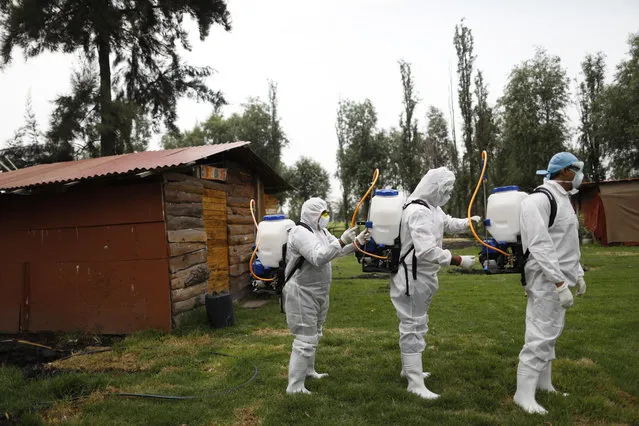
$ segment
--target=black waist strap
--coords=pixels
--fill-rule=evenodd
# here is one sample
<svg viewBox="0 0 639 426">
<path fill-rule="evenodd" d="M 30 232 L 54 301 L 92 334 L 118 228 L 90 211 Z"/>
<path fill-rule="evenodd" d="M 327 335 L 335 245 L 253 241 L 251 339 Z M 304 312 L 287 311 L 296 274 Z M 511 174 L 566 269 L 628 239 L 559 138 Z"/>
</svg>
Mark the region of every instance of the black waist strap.
<svg viewBox="0 0 639 426">
<path fill-rule="evenodd" d="M 405 291 L 406 296 L 410 296 L 409 287 L 409 281 L 408 270 L 407 265 L 405 261 L 406 257 L 412 252 L 413 253 L 412 272 L 413 280 L 417 280 L 417 261 L 416 256 L 414 252 L 414 246 L 411 246 L 407 253 L 404 254 L 400 259 L 400 264 L 404 267 L 404 271 L 406 283 L 406 293 Z"/>
</svg>

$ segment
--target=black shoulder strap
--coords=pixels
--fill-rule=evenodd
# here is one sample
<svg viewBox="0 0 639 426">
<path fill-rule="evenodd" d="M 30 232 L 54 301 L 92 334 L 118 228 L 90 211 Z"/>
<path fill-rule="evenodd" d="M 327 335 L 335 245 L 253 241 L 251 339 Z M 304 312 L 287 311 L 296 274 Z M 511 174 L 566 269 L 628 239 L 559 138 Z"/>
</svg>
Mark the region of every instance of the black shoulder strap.
<svg viewBox="0 0 639 426">
<path fill-rule="evenodd" d="M 406 283 L 406 296 L 410 296 L 409 285 L 409 281 L 407 265 L 405 261 L 406 257 L 412 252 L 413 254 L 412 271 L 413 279 L 416 280 L 417 278 L 417 260 L 416 256 L 414 252 L 414 247 L 415 246 L 411 245 L 407 252 L 402 256 L 400 257 L 399 262 L 404 268 L 405 277 Z M 417 199 L 407 203 L 403 206 L 402 210 L 405 210 L 409 205 L 413 204 L 417 204 L 430 209 L 432 208 L 424 201 L 420 199 Z M 401 219 L 400 221 L 400 238 L 401 236 Z M 401 238 L 400 240 L 400 247 L 401 245 Z"/>
<path fill-rule="evenodd" d="M 429 209 L 431 208 L 426 202 L 420 199 L 416 199 L 407 203 L 403 206 L 403 210 L 405 210 L 408 206 L 412 204 L 416 204 L 420 205 Z"/>
<path fill-rule="evenodd" d="M 545 188 L 540 186 L 535 189 L 532 193 L 543 193 L 548 197 L 550 204 L 551 209 L 548 228 L 552 227 L 554 223 L 557 213 L 557 204 L 555 199 L 553 195 L 549 190 Z"/>
<path fill-rule="evenodd" d="M 550 214 L 548 228 L 552 227 L 556 218 L 557 212 L 557 203 L 552 193 L 546 188 L 541 186 L 536 188 L 532 193 L 543 193 L 549 199 L 551 211 Z M 521 270 L 521 281 L 523 286 L 527 285 L 526 284 L 524 267 L 530 255 L 530 251 L 527 249 L 523 256 Z"/>
<path fill-rule="evenodd" d="M 313 233 L 313 231 L 311 227 L 307 224 L 302 222 L 300 222 L 296 225 L 299 226 L 300 226 L 306 229 L 312 233 Z"/>
<path fill-rule="evenodd" d="M 305 261 L 304 257 L 300 255 L 293 267 L 293 268 L 285 278 L 284 283 L 285 284 L 290 280 L 297 270 L 301 268 L 301 267 Z M 313 232 L 311 227 L 308 225 L 304 223 L 301 222 L 297 225 L 306 229 L 310 232 Z"/>
</svg>

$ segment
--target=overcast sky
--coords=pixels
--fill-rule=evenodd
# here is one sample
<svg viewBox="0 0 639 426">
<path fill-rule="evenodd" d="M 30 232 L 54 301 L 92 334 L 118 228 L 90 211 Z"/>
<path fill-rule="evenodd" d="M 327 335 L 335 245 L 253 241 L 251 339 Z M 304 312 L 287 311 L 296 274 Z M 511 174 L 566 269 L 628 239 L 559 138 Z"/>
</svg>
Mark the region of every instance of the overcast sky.
<svg viewBox="0 0 639 426">
<path fill-rule="evenodd" d="M 185 56 L 193 65 L 209 65 L 218 71 L 208 82 L 212 87 L 223 91 L 230 105 L 224 110 L 227 114 L 238 110 L 245 99 L 254 95 L 267 99 L 267 78 L 278 82 L 279 110 L 290 144 L 284 152 L 283 161 L 291 166 L 302 154 L 316 159 L 332 174 L 335 170 L 335 153 L 337 145 L 334 128 L 337 104 L 340 98 L 359 100 L 369 97 L 377 110 L 379 127 L 397 126 L 402 108 L 398 59 L 412 63 L 420 102 L 417 111 L 420 126 L 424 128 L 426 107 L 431 104 L 448 111 L 449 70 L 455 71 L 456 57 L 452 41 L 455 26 L 463 16 L 475 39 L 476 68 L 483 70 L 492 103 L 500 96 L 512 67 L 531 57 L 539 46 L 560 57 L 571 78 L 578 78 L 583 55 L 600 51 L 606 53 L 609 80 L 616 65 L 626 55 L 628 35 L 639 30 L 639 0 L 481 0 L 451 0 L 434 2 L 421 0 L 327 0 L 314 2 L 298 0 L 228 0 L 233 27 L 230 34 L 216 28 L 203 43 L 194 34 L 192 51 Z M 30 93 L 37 118 L 43 127 L 48 123 L 52 100 L 69 89 L 69 71 L 79 61 L 73 55 L 45 54 L 26 62 L 17 51 L 14 62 L 0 74 L 0 148 L 23 122 L 26 97 Z M 211 114 L 210 106 L 184 100 L 179 102 L 179 128 L 188 129 Z M 150 149 L 159 149 L 158 137 L 154 137 Z M 337 182 L 333 180 L 333 195 L 338 191 Z M 576 120 L 574 109 L 569 115 Z"/>
</svg>

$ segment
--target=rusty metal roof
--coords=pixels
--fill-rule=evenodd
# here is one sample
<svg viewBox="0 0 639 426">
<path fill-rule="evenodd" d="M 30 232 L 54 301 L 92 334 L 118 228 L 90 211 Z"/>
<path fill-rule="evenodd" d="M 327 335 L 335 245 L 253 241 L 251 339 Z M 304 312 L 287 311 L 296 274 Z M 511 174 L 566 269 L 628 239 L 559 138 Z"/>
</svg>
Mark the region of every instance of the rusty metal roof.
<svg viewBox="0 0 639 426">
<path fill-rule="evenodd" d="M 8 172 L 0 173 L 0 190 L 11 190 L 51 184 L 60 184 L 111 176 L 121 175 L 179 167 L 222 153 L 244 147 L 242 151 L 251 164 L 264 173 L 270 178 L 273 188 L 287 189 L 289 185 L 266 164 L 246 147 L 250 142 L 232 142 L 232 143 L 181 148 L 167 150 L 149 151 L 112 156 L 49 164 L 44 164 Z"/>
<path fill-rule="evenodd" d="M 583 187 L 588 187 L 602 185 L 614 184 L 625 183 L 635 182 L 639 181 L 639 178 L 624 178 L 626 179 L 608 180 L 597 182 L 583 182 L 580 188 Z"/>
</svg>

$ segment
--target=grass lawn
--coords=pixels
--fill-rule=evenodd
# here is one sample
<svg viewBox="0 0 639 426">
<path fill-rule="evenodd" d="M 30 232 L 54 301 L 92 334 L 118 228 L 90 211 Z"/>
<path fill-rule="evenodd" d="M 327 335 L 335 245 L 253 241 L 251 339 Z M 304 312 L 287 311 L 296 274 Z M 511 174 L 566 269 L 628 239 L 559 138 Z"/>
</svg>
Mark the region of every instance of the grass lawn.
<svg viewBox="0 0 639 426">
<path fill-rule="evenodd" d="M 571 395 L 567 397 L 538 392 L 538 400 L 550 413 L 545 416 L 524 414 L 512 401 L 516 383 L 517 355 L 523 344 L 525 297 L 516 275 L 453 274 L 453 268 L 440 272 L 440 289 L 430 309 L 430 327 L 424 359 L 424 368 L 433 374 L 425 381 L 431 390 L 443 396 L 432 403 L 406 392 L 406 380 L 399 378 L 400 359 L 396 316 L 388 295 L 388 279 L 356 279 L 361 272 L 353 256 L 335 261 L 330 313 L 317 355 L 317 371 L 330 373 L 326 379 L 305 382 L 314 395 L 286 396 L 287 368 L 292 340 L 276 300 L 257 310 L 235 308 L 236 326 L 216 331 L 208 328 L 203 310 L 195 313 L 172 335 L 144 331 L 115 343 L 111 352 L 75 357 L 54 363 L 52 372 L 27 379 L 17 367 L 0 366 L 0 422 L 30 424 L 67 422 L 73 424 L 272 424 L 403 424 L 639 424 L 639 248 L 605 248 L 589 246 L 582 249 L 589 291 L 567 313 L 565 330 L 557 345 L 557 359 L 553 365 L 555 387 Z M 198 396 L 195 400 L 156 400 L 116 396 L 120 392 Z M 224 395 L 219 392 L 249 380 L 256 366 L 259 371 L 257 378 L 245 386 Z M 460 253 L 472 254 L 479 249 L 467 249 Z"/>
</svg>

